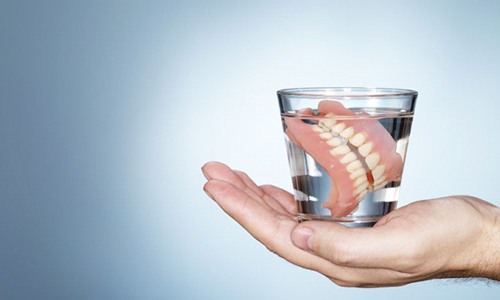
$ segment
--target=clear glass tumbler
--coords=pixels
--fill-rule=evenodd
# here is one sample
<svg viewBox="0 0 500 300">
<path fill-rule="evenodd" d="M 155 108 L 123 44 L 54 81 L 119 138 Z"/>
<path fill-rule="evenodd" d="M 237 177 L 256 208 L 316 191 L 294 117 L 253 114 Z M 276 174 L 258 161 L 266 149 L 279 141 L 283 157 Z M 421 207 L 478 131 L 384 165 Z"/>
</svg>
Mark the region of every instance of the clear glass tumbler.
<svg viewBox="0 0 500 300">
<path fill-rule="evenodd" d="M 347 226 L 358 227 L 373 226 L 380 218 L 396 208 L 415 106 L 418 93 L 412 90 L 389 88 L 333 87 L 331 88 L 297 88 L 278 90 L 278 96 L 295 198 L 297 202 L 299 221 L 312 220 L 327 220 L 341 223 Z"/>
</svg>

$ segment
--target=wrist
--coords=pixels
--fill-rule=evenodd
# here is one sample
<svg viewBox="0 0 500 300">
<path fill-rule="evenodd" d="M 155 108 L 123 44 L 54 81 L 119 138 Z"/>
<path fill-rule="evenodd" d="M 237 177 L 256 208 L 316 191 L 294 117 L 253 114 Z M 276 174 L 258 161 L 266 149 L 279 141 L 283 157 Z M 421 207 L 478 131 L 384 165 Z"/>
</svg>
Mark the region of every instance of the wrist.
<svg viewBox="0 0 500 300">
<path fill-rule="evenodd" d="M 477 277 L 484 277 L 500 281 L 500 207 L 492 207 L 486 215 L 485 213 L 486 219 L 484 223 L 483 240 L 482 244 L 479 250 L 481 251 L 480 256 L 481 260 L 477 267 Z"/>
</svg>

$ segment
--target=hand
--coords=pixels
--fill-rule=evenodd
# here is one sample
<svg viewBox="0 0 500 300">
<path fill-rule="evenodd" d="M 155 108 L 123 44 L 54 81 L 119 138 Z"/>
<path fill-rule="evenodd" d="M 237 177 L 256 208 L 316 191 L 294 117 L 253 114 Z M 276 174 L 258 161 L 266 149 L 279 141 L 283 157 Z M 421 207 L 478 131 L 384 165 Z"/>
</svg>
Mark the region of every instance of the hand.
<svg viewBox="0 0 500 300">
<path fill-rule="evenodd" d="M 295 202 L 291 194 L 274 186 L 257 186 L 245 173 L 232 170 L 224 164 L 213 162 L 206 164 L 202 169 L 208 181 L 203 188 L 225 211 L 271 251 L 299 266 L 320 272 L 339 285 L 367 287 L 403 285 L 412 282 L 435 278 L 456 277 L 486 277 L 500 281 L 500 209 L 487 202 L 469 196 L 457 196 L 416 202 L 396 210 L 384 217 L 372 228 L 349 228 L 331 222 L 309 221 L 298 224 L 295 216 L 297 212 Z"/>
</svg>

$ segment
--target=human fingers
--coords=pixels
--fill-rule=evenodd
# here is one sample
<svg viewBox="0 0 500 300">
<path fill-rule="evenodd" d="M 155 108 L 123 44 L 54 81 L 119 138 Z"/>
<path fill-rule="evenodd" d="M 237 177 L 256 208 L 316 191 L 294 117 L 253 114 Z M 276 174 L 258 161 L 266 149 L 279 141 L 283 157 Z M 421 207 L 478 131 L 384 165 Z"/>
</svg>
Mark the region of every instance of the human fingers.
<svg viewBox="0 0 500 300">
<path fill-rule="evenodd" d="M 411 242 L 407 234 L 393 226 L 379 226 L 371 228 L 350 228 L 331 222 L 308 221 L 298 225 L 292 233 L 291 238 L 293 243 L 298 247 L 321 257 L 331 262 L 336 265 L 357 268 L 369 268 L 396 269 L 396 265 L 404 264 L 407 256 L 406 250 L 413 247 L 407 244 Z"/>
<path fill-rule="evenodd" d="M 282 214 L 288 214 L 284 207 L 282 207 L 280 203 L 268 195 L 256 185 L 250 177 L 245 173 L 241 171 L 231 169 L 230 167 L 222 163 L 216 162 L 209 162 L 202 167 L 202 170 L 206 177 L 210 179 L 215 179 L 227 182 L 238 188 L 251 197 L 255 201 L 272 211 Z"/>
<path fill-rule="evenodd" d="M 329 267 L 330 263 L 319 257 L 311 254 L 300 249 L 293 245 L 290 239 L 290 233 L 297 224 L 293 214 L 287 213 L 280 214 L 275 210 L 271 210 L 239 187 L 234 185 L 230 182 L 214 178 L 215 175 L 226 179 L 227 176 L 221 176 L 210 167 L 220 168 L 223 164 L 215 163 L 209 163 L 209 168 L 204 167 L 205 176 L 210 180 L 203 187 L 205 191 L 223 210 L 243 227 L 255 238 L 259 241 L 271 251 L 292 263 L 303 267 L 316 270 Z M 293 197 L 285 191 L 275 187 L 269 186 L 264 186 L 263 191 L 266 197 L 272 198 L 277 197 L 281 203 L 293 203 Z"/>
<path fill-rule="evenodd" d="M 247 186 L 248 190 L 252 192 L 255 200 L 259 202 L 263 205 L 281 214 L 288 214 L 288 211 L 283 207 L 279 201 L 265 192 L 265 191 L 255 184 L 255 183 L 246 173 L 241 171 L 235 170 L 234 172 L 238 175 L 243 183 Z"/>
<path fill-rule="evenodd" d="M 349 228 L 333 223 L 313 221 L 308 221 L 298 225 L 296 229 L 292 232 L 291 239 L 296 246 L 324 260 L 323 264 L 311 264 L 307 267 L 319 272 L 327 277 L 333 282 L 338 285 L 348 287 L 372 287 L 399 286 L 426 278 L 422 274 L 406 273 L 393 268 L 387 263 L 385 259 L 380 259 L 381 255 L 373 255 L 375 252 L 369 251 L 371 244 L 366 247 L 367 251 L 360 255 L 364 255 L 369 264 L 354 260 L 358 252 L 352 251 L 348 241 L 345 237 L 340 238 L 341 235 L 348 236 L 351 229 L 364 230 L 361 228 Z M 325 246 L 326 243 L 309 241 L 311 227 L 314 227 L 318 231 L 332 232 L 328 237 L 331 241 L 339 236 L 339 244 L 332 247 Z M 319 225 L 331 225 L 320 229 L 313 225 L 316 223 Z M 395 257 L 390 253 L 386 253 L 390 257 Z M 322 236 L 316 236 L 320 241 Z"/>
<path fill-rule="evenodd" d="M 272 197 L 281 204 L 281 206 L 285 208 L 288 213 L 292 215 L 296 215 L 298 211 L 297 210 L 297 205 L 293 195 L 286 191 L 278 187 L 271 185 L 261 185 L 260 187 L 264 192 Z"/>
<path fill-rule="evenodd" d="M 252 191 L 255 195 L 259 197 L 263 197 L 264 195 L 264 193 L 250 177 L 245 172 L 237 170 L 233 170 L 240 178 L 241 181 L 246 185 L 248 189 Z"/>
<path fill-rule="evenodd" d="M 268 209 L 257 202 L 249 195 L 231 183 L 222 180 L 214 179 L 210 179 L 204 184 L 203 188 L 206 193 L 230 216 L 243 226 L 246 228 L 250 227 L 250 231 L 254 230 L 252 226 L 262 221 L 267 223 L 272 216 L 271 215 Z M 254 220 L 258 222 L 253 223 L 249 220 Z"/>
<path fill-rule="evenodd" d="M 222 163 L 218 162 L 207 162 L 202 168 L 203 173 L 207 179 L 214 179 L 224 181 L 229 183 L 245 192 L 255 200 L 259 200 L 261 192 L 254 188 L 255 184 L 247 177 L 242 180 L 243 173 L 239 171 L 234 171 L 228 166 Z"/>
<path fill-rule="evenodd" d="M 225 164 L 215 161 L 211 161 L 202 166 L 202 171 L 207 180 L 215 179 L 218 180 L 222 180 L 230 183 L 239 188 L 247 188 L 241 179 L 236 173 L 235 171 Z"/>
<path fill-rule="evenodd" d="M 335 224 L 323 222 L 307 222 L 300 224 L 292 234 L 292 241 L 299 247 L 326 259 L 334 264 L 354 268 L 368 268 L 387 271 L 386 277 L 390 282 L 408 282 L 431 278 L 478 276 L 493 278 L 499 278 L 498 272 L 491 271 L 491 266 L 495 266 L 490 257 L 498 257 L 498 254 L 491 254 L 491 249 L 498 249 L 491 246 L 491 233 L 498 215 L 498 209 L 486 202 L 469 197 L 459 197 L 455 196 L 416 202 L 394 211 L 385 217 L 374 228 L 348 228 Z M 375 278 L 380 284 L 384 277 L 379 275 Z"/>
<path fill-rule="evenodd" d="M 268 207 L 257 201 L 250 195 L 240 188 L 227 181 L 216 179 L 212 176 L 226 177 L 217 175 L 216 172 L 207 172 L 207 177 L 211 179 L 205 184 L 204 189 L 218 204 L 222 209 L 272 252 L 295 264 L 305 268 L 312 269 L 324 274 L 335 282 L 346 286 L 359 284 L 355 279 L 365 278 L 370 275 L 363 276 L 354 270 L 343 266 L 333 264 L 329 261 L 317 255 L 302 250 L 294 245 L 290 239 L 292 230 L 297 224 L 294 217 L 290 214 L 277 214 L 275 210 L 269 210 Z M 270 186 L 260 187 L 267 197 L 279 199 L 290 206 L 294 204 L 293 196 L 285 191 L 276 187 Z M 292 207 L 289 211 L 293 212 Z M 241 174 L 236 171 L 235 174 Z"/>
<path fill-rule="evenodd" d="M 229 215 L 243 227 L 255 238 L 267 247 L 271 251 L 288 260 L 293 263 L 300 265 L 306 263 L 310 260 L 319 260 L 318 258 L 295 247 L 290 240 L 290 234 L 296 223 L 291 217 L 282 216 L 278 217 L 276 213 L 257 202 L 250 196 L 237 187 L 227 182 L 214 179 L 210 179 L 204 186 L 204 189 L 217 204 Z"/>
</svg>

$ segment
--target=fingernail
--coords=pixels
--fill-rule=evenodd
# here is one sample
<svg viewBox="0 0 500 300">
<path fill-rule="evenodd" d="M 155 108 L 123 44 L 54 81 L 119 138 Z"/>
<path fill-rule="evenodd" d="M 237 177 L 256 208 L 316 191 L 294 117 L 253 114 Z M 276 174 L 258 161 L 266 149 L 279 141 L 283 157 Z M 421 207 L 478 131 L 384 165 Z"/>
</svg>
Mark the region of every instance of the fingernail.
<svg viewBox="0 0 500 300">
<path fill-rule="evenodd" d="M 296 228 L 292 233 L 291 239 L 295 246 L 299 248 L 307 251 L 311 250 L 311 238 L 314 232 L 311 228 L 303 226 Z"/>
</svg>

